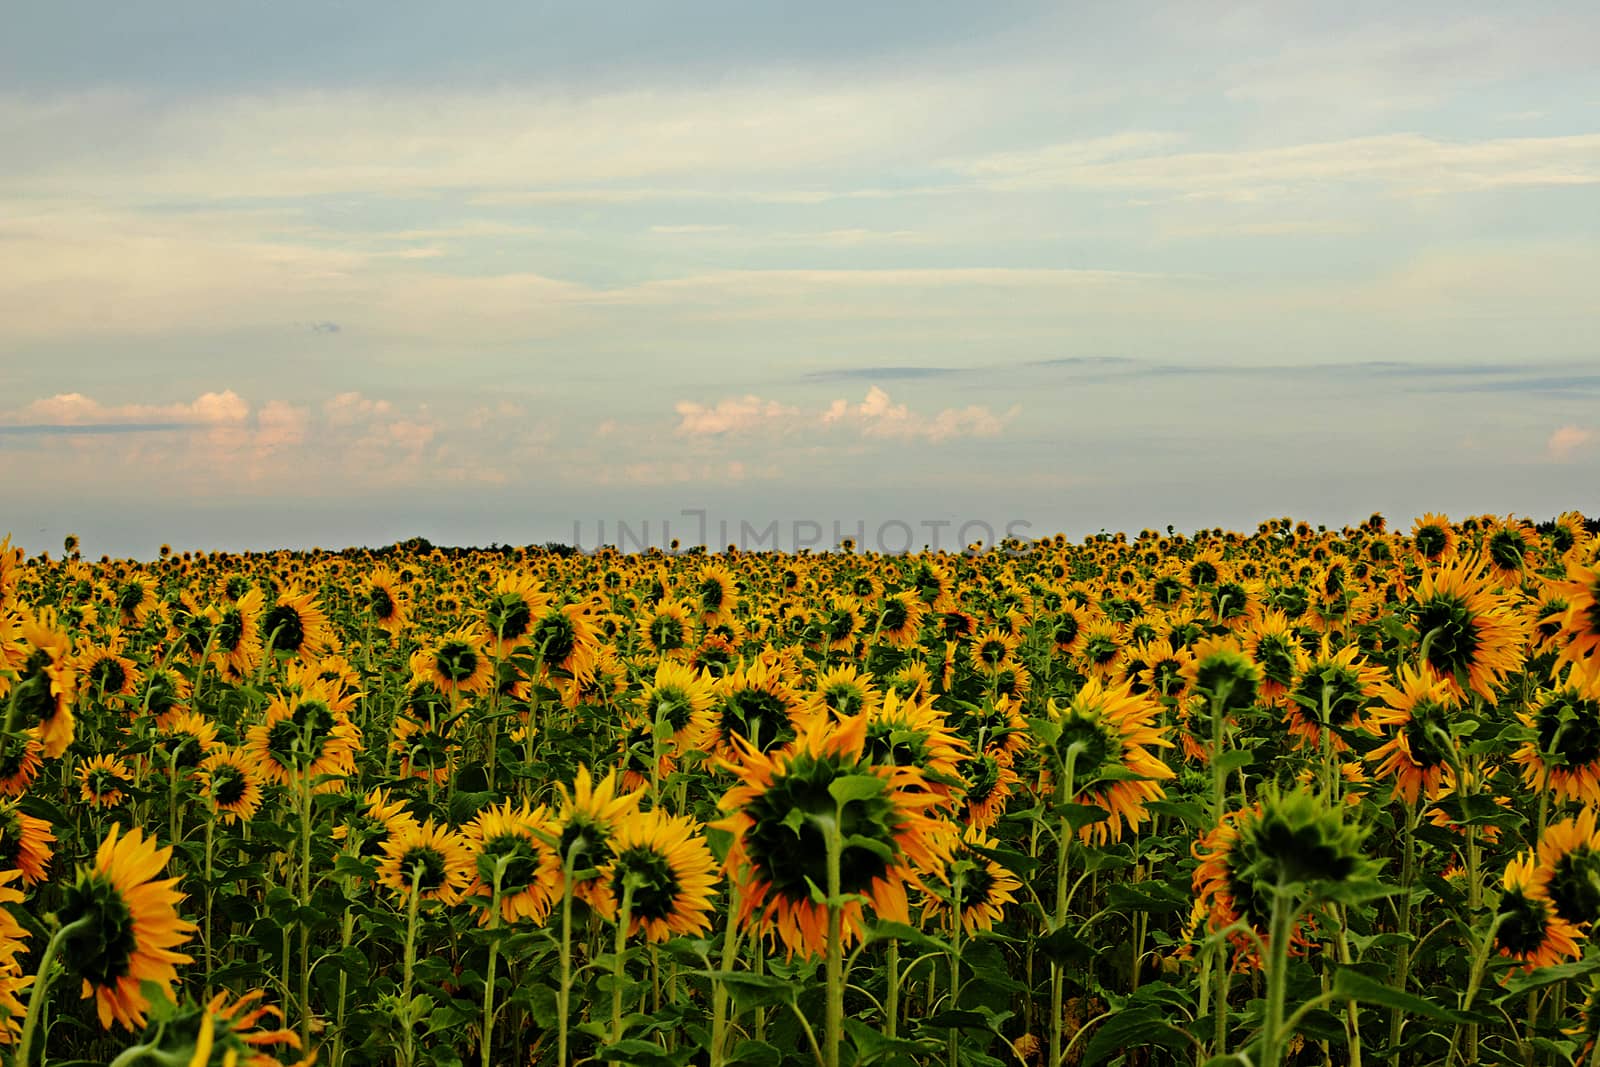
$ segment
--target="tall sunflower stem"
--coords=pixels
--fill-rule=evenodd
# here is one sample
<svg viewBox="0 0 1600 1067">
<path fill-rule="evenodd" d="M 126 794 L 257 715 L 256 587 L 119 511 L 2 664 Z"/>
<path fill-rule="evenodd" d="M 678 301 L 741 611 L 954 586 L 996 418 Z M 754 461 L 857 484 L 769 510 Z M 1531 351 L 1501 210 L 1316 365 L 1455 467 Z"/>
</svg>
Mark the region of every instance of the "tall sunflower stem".
<svg viewBox="0 0 1600 1067">
<path fill-rule="evenodd" d="M 84 917 L 57 930 L 46 945 L 30 993 L 25 1017 L 12 1063 L 17 1067 L 29 1067 L 32 1043 L 48 999 L 50 988 L 55 980 L 54 965 L 63 945 L 77 932 L 88 927 L 92 920 L 88 917 Z"/>
<path fill-rule="evenodd" d="M 843 975 L 843 953 L 842 842 L 843 804 L 837 802 L 832 820 L 823 820 L 826 845 L 826 883 L 828 922 L 828 934 L 826 964 L 826 1000 L 824 1038 L 824 1067 L 839 1067 L 842 1040 L 844 980 Z"/>
<path fill-rule="evenodd" d="M 622 1012 L 624 985 L 626 981 L 626 963 L 628 930 L 631 924 L 634 887 L 633 875 L 626 878 L 615 931 L 612 983 L 612 1044 L 620 1043 L 623 1036 L 623 1017 Z"/>
<path fill-rule="evenodd" d="M 310 893 L 311 889 L 312 784 L 308 773 L 301 775 L 300 788 L 301 794 L 299 896 L 301 911 L 299 918 L 299 989 L 298 1004 L 300 1015 L 300 1037 L 303 1048 L 309 1048 L 311 1028 L 310 979 L 311 970 L 310 945 L 310 926 L 305 917 L 311 913 Z"/>
<path fill-rule="evenodd" d="M 574 841 L 564 858 L 559 956 L 560 979 L 557 991 L 558 1037 L 558 1067 L 568 1067 L 571 995 L 573 980 L 572 957 L 572 924 L 573 878 L 576 857 L 582 840 L 580 836 L 579 841 Z"/>
<path fill-rule="evenodd" d="M 488 929 L 490 936 L 484 982 L 481 1033 L 481 1067 L 491 1067 L 492 1061 L 496 972 L 501 939 L 497 936 L 501 918 L 501 899 L 504 874 L 513 856 L 503 855 L 497 859 L 493 877 Z"/>
<path fill-rule="evenodd" d="M 899 951 L 899 939 L 891 939 L 888 944 L 885 967 L 886 971 L 886 987 L 884 1007 L 884 1019 L 885 1035 L 892 1039 L 897 1037 L 899 997 L 900 992 Z"/>
<path fill-rule="evenodd" d="M 711 1067 L 723 1067 L 728 1054 L 727 1043 L 727 1033 L 729 1021 L 729 995 L 725 983 L 719 980 L 713 985 L 712 1043 L 710 1053 Z M 735 879 L 731 885 L 727 916 L 727 924 L 724 933 L 720 967 L 722 971 L 730 970 L 737 958 L 739 937 L 738 922 L 741 903 L 738 883 Z"/>
<path fill-rule="evenodd" d="M 1052 935 L 1064 929 L 1067 921 L 1070 896 L 1068 879 L 1071 847 L 1075 834 L 1071 821 L 1063 814 L 1060 823 L 1058 842 L 1058 856 Z M 1064 1020 L 1064 998 L 1065 969 L 1060 959 L 1051 962 L 1051 1012 L 1049 1054 L 1048 1065 L 1056 1067 L 1061 1063 Z M 1075 795 L 1075 764 L 1081 748 L 1081 742 L 1075 742 L 1067 751 L 1059 803 L 1062 807 L 1072 802 Z"/>
<path fill-rule="evenodd" d="M 414 1037 L 414 1024 L 411 1014 L 416 951 L 416 933 L 420 901 L 420 883 L 425 870 L 420 862 L 413 869 L 407 904 L 407 926 L 403 966 L 403 977 L 400 1004 L 403 1031 L 401 1067 L 410 1067 L 415 1062 Z"/>
<path fill-rule="evenodd" d="M 1281 880 L 1273 890 L 1268 950 L 1270 959 L 1267 975 L 1267 996 L 1264 1020 L 1261 1059 L 1262 1067 L 1278 1067 L 1282 1064 L 1287 1035 L 1284 1030 L 1290 931 L 1295 911 L 1293 895 Z"/>
</svg>

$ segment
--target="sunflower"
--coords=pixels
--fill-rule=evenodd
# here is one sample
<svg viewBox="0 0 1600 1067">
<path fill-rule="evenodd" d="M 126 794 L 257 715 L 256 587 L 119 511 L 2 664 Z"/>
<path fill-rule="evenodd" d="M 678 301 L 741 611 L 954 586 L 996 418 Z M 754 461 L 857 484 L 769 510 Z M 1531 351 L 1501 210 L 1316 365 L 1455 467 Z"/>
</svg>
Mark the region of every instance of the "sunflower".
<svg viewBox="0 0 1600 1067">
<path fill-rule="evenodd" d="M 1600 803 L 1600 677 L 1587 678 L 1571 667 L 1564 683 L 1536 693 L 1527 711 L 1517 713 L 1519 720 L 1535 734 L 1511 756 L 1522 768 L 1523 780 L 1530 789 L 1548 790 L 1566 798 L 1592 805 Z"/>
<path fill-rule="evenodd" d="M 608 921 L 617 922 L 626 898 L 629 916 L 628 937 L 643 932 L 648 942 L 659 943 L 673 936 L 690 936 L 708 931 L 717 881 L 716 863 L 694 820 L 653 810 L 633 812 L 620 820 L 611 839 L 612 858 L 601 869 L 596 884 L 595 910 Z"/>
<path fill-rule="evenodd" d="M 77 684 L 72 655 L 71 636 L 58 627 L 55 613 L 47 608 L 37 613 L 27 612 L 21 616 L 18 632 L 22 645 L 23 658 L 16 671 L 16 680 L 10 684 L 7 699 L 12 702 L 19 722 L 40 740 L 45 758 L 58 759 L 65 753 L 76 735 L 76 723 L 72 708 Z"/>
<path fill-rule="evenodd" d="M 992 752 L 1003 762 L 1010 764 L 1029 744 L 1028 725 L 1021 713 L 1019 702 L 1009 697 L 997 697 L 992 701 L 985 700 L 982 704 L 966 703 L 958 704 L 950 719 L 950 723 L 955 732 L 975 750 Z"/>
<path fill-rule="evenodd" d="M 1008 663 L 1020 644 L 1020 639 L 1016 634 L 995 628 L 991 628 L 973 638 L 969 648 L 970 658 L 975 669 L 986 675 L 992 676 L 998 672 L 1004 664 Z"/>
<path fill-rule="evenodd" d="M 101 700 L 122 702 L 138 693 L 143 674 L 132 660 L 121 654 L 123 640 L 120 632 L 112 630 L 105 645 L 87 644 L 80 649 L 76 661 L 78 687 L 84 695 L 91 695 Z"/>
<path fill-rule="evenodd" d="M 691 608 L 679 601 L 665 600 L 658 603 L 640 616 L 638 624 L 639 640 L 648 652 L 661 659 L 683 660 L 689 658 L 694 642 L 693 613 Z"/>
<path fill-rule="evenodd" d="M 1022 889 L 1021 883 L 1012 872 L 986 854 L 999 847 L 999 843 L 980 830 L 969 828 L 952 854 L 948 871 L 949 889 L 929 892 L 923 911 L 923 922 L 936 921 L 945 931 L 953 931 L 952 909 L 958 909 L 962 929 L 969 938 L 981 931 L 987 931 L 1004 918 L 1005 905 L 1016 903 L 1015 891 Z"/>
<path fill-rule="evenodd" d="M 532 578 L 519 575 L 508 575 L 497 580 L 483 611 L 482 628 L 497 651 L 499 658 L 509 656 L 515 649 L 524 644 L 533 629 L 535 620 L 543 613 L 549 602 L 549 598 Z"/>
<path fill-rule="evenodd" d="M 617 773 L 611 772 L 597 782 L 593 780 L 587 766 L 580 764 L 571 791 L 563 784 L 558 786 L 563 800 L 556 817 L 558 853 L 565 871 L 569 862 L 574 875 L 603 867 L 613 859 L 612 839 L 619 825 L 630 815 L 638 810 L 642 790 L 629 793 L 620 792 Z M 592 878 L 576 878 L 572 890 L 574 896 L 596 907 L 606 889 Z"/>
<path fill-rule="evenodd" d="M 109 1030 L 114 1020 L 130 1031 L 142 1026 L 149 1003 L 140 986 L 147 981 L 154 984 L 171 1000 L 177 964 L 192 962 L 190 957 L 172 950 L 192 936 L 196 926 L 179 918 L 175 907 L 185 896 L 174 889 L 179 879 L 156 879 L 171 857 L 172 847 L 160 848 L 137 827 L 123 835 L 115 823 L 98 849 L 93 867 L 81 869 L 57 915 L 65 928 L 72 931 L 65 940 L 63 955 L 82 978 L 82 998 L 95 997 L 101 1026 Z"/>
<path fill-rule="evenodd" d="M 1454 784 L 1455 740 L 1450 726 L 1460 707 L 1458 692 L 1427 668 L 1402 667 L 1398 675 L 1398 685 L 1386 684 L 1380 689 L 1380 701 L 1373 709 L 1371 723 L 1381 731 L 1392 731 L 1392 738 L 1368 754 L 1367 759 L 1376 763 L 1375 772 L 1380 778 L 1394 778 L 1393 795 L 1415 805 L 1419 795 L 1433 801 L 1441 790 Z"/>
<path fill-rule="evenodd" d="M 1361 659 L 1357 645 L 1350 644 L 1335 652 L 1331 651 L 1329 636 L 1323 635 L 1318 655 L 1303 660 L 1285 717 L 1289 733 L 1315 745 L 1321 743 L 1323 730 L 1333 731 L 1332 748 L 1341 752 L 1348 748 L 1341 734 L 1356 730 L 1375 732 L 1363 714 L 1379 694 L 1385 679 L 1384 672 Z"/>
<path fill-rule="evenodd" d="M 1085 826 L 1079 835 L 1098 844 L 1121 839 L 1123 828 L 1136 829 L 1148 816 L 1144 805 L 1166 795 L 1159 781 L 1175 777 L 1174 772 L 1149 749 L 1171 747 L 1166 727 L 1157 723 L 1162 707 L 1147 695 L 1134 695 L 1125 684 L 1108 688 L 1092 677 L 1062 708 L 1053 698 L 1047 705 L 1053 736 L 1048 739 L 1049 773 L 1059 773 L 1070 788 L 1069 802 L 1099 806 L 1109 813 L 1108 819 Z"/>
<path fill-rule="evenodd" d="M 807 716 L 804 702 L 787 684 L 781 667 L 758 659 L 737 669 L 716 681 L 712 727 L 701 742 L 707 750 L 730 760 L 736 755 L 733 739 L 738 736 L 762 751 L 787 744 L 795 737 L 800 724 Z"/>
<path fill-rule="evenodd" d="M 1548 826 L 1538 842 L 1537 852 L 1541 879 L 1558 917 L 1579 929 L 1588 929 L 1600 916 L 1600 831 L 1596 825 L 1596 812 L 1586 807 L 1576 816 Z"/>
<path fill-rule="evenodd" d="M 1008 762 L 995 752 L 981 751 L 966 758 L 957 765 L 957 773 L 964 784 L 956 817 L 959 822 L 974 830 L 986 831 L 992 828 L 1005 813 L 1009 799 L 1020 784 L 1020 779 Z"/>
<path fill-rule="evenodd" d="M 1183 671 L 1193 656 L 1187 649 L 1174 649 L 1167 638 L 1156 638 L 1127 649 L 1121 662 L 1123 678 L 1135 694 L 1149 692 L 1160 698 L 1182 700 L 1187 694 L 1188 682 Z"/>
<path fill-rule="evenodd" d="M 30 886 L 40 883 L 46 878 L 53 853 L 52 846 L 56 840 L 50 823 L 19 810 L 16 801 L 0 802 L 0 870 L 15 868 L 21 870 L 24 884 Z"/>
<path fill-rule="evenodd" d="M 399 772 L 401 776 L 429 780 L 438 785 L 446 784 L 452 772 L 458 746 L 453 729 L 455 720 L 437 713 L 418 719 L 401 712 L 394 720 L 389 750 L 400 755 Z"/>
<path fill-rule="evenodd" d="M 485 691 L 493 681 L 493 662 L 487 651 L 485 634 L 475 628 L 459 628 L 439 637 L 429 648 L 412 657 L 412 667 L 416 680 L 430 682 L 442 692 L 475 694 Z"/>
<path fill-rule="evenodd" d="M 525 920 L 537 925 L 545 921 L 555 900 L 561 896 L 562 862 L 552 842 L 557 839 L 557 827 L 547 807 L 513 806 L 509 800 L 499 807 L 491 806 L 484 809 L 462 830 L 474 856 L 474 877 L 464 894 L 479 901 L 484 909 L 481 923 L 490 924 L 497 871 L 499 879 L 499 914 L 504 923 L 515 923 Z"/>
<path fill-rule="evenodd" d="M 24 973 L 22 963 L 17 957 L 25 951 L 24 941 L 31 935 L 14 917 L 9 906 L 24 904 L 24 895 L 9 884 L 20 877 L 19 870 L 0 871 L 0 1046 L 14 1044 L 19 1038 L 26 1007 L 17 995 L 33 983 L 33 977 Z M 0 554 L 4 553 L 4 544 L 0 542 Z"/>
<path fill-rule="evenodd" d="M 143 624 L 157 607 L 158 603 L 154 584 L 142 576 L 132 576 L 125 581 L 115 590 L 115 601 L 122 625 L 139 626 Z"/>
<path fill-rule="evenodd" d="M 1265 705 L 1283 705 L 1297 678 L 1306 668 L 1305 655 L 1289 617 L 1283 611 L 1266 612 L 1245 636 L 1242 650 L 1258 668 L 1260 677 L 1258 696 Z"/>
<path fill-rule="evenodd" d="M 247 822 L 254 817 L 262 801 L 261 781 L 254 764 L 241 752 L 220 747 L 209 754 L 200 764 L 200 778 L 202 795 L 206 796 L 225 825 L 232 825 L 242 819 Z"/>
<path fill-rule="evenodd" d="M 255 989 L 231 1001 L 228 992 L 219 993 L 191 1018 L 180 1017 L 167 1027 L 168 1038 L 188 1042 L 193 1049 L 189 1067 L 284 1067 L 280 1060 L 261 1049 L 273 1046 L 282 1046 L 299 1051 L 301 1043 L 298 1033 L 286 1028 L 264 1029 L 260 1025 L 264 1019 L 281 1019 L 282 1013 L 277 1007 L 259 1003 L 265 995 L 265 990 Z M 311 1067 L 317 1057 L 314 1052 L 295 1063 L 292 1067 Z"/>
<path fill-rule="evenodd" d="M 297 586 L 290 586 L 264 614 L 259 625 L 265 638 L 264 645 L 269 653 L 303 657 L 315 657 L 334 643 L 334 634 L 324 613 L 318 604 L 314 593 L 301 591 Z"/>
<path fill-rule="evenodd" d="M 397 833 L 420 829 L 420 823 L 409 811 L 404 800 L 391 799 L 388 790 L 374 788 L 367 793 L 347 821 L 335 826 L 331 835 L 334 840 L 350 844 L 354 852 L 364 857 L 371 858 L 381 855 L 385 843 Z"/>
<path fill-rule="evenodd" d="M 365 605 L 373 623 L 393 637 L 404 630 L 409 620 L 407 607 L 408 595 L 398 576 L 385 566 L 379 566 L 366 576 Z"/>
<path fill-rule="evenodd" d="M 398 826 L 382 846 L 382 857 L 378 866 L 378 882 L 398 892 L 402 899 L 409 899 L 414 887 L 422 900 L 434 900 L 450 905 L 458 903 L 472 880 L 474 864 L 470 843 L 460 834 L 437 826 L 430 818 L 422 825 Z"/>
<path fill-rule="evenodd" d="M 916 699 L 932 695 L 934 690 L 932 676 L 925 662 L 914 660 L 905 663 L 891 675 L 888 681 L 888 689 L 904 699 Z"/>
<path fill-rule="evenodd" d="M 850 663 L 824 671 L 816 680 L 813 693 L 807 701 L 809 713 L 815 715 L 832 715 L 838 719 L 876 711 L 883 698 L 872 677 Z"/>
<path fill-rule="evenodd" d="M 725 862 L 726 873 L 740 884 L 739 923 L 783 943 L 788 955 L 818 956 L 827 944 L 828 908 L 814 897 L 816 887 L 828 888 L 825 835 L 820 821 L 839 817 L 841 892 L 847 901 L 841 911 L 845 941 L 852 942 L 861 934 L 865 907 L 884 920 L 908 922 L 907 887 L 920 885 L 923 876 L 941 870 L 947 846 L 945 829 L 926 812 L 937 798 L 926 789 L 921 772 L 912 768 L 875 766 L 865 761 L 866 715 L 836 719 L 817 717 L 788 748 L 765 754 L 739 739 L 737 758 L 726 765 L 739 780 L 719 802 L 726 816 L 714 825 L 735 835 Z M 836 780 L 877 777 L 878 792 L 839 803 L 829 790 Z"/>
<path fill-rule="evenodd" d="M 1552 549 L 1559 558 L 1567 560 L 1581 559 L 1588 546 L 1592 536 L 1589 532 L 1585 517 L 1580 512 L 1570 511 L 1562 514 L 1553 523 L 1549 536 Z"/>
<path fill-rule="evenodd" d="M 170 772 L 190 772 L 197 768 L 210 753 L 222 747 L 215 725 L 203 715 L 190 711 L 171 714 L 159 728 L 164 768 Z"/>
<path fill-rule="evenodd" d="M 936 709 L 930 699 L 903 700 L 891 690 L 878 708 L 866 713 L 867 727 L 863 751 L 864 758 L 877 765 L 920 768 L 932 791 L 947 799 L 955 786 L 962 785 L 957 768 L 971 747 L 949 729 L 943 712 Z"/>
<path fill-rule="evenodd" d="M 1536 559 L 1541 544 L 1537 533 L 1525 522 L 1509 517 L 1495 523 L 1487 530 L 1482 542 L 1482 551 L 1491 573 L 1504 585 L 1513 586 L 1521 583 L 1530 561 Z"/>
<path fill-rule="evenodd" d="M 903 590 L 889 596 L 883 600 L 878 615 L 877 636 L 895 648 L 909 648 L 915 645 L 919 638 L 923 621 L 928 612 L 928 606 L 913 591 Z"/>
<path fill-rule="evenodd" d="M 952 582 L 948 570 L 926 559 L 918 559 L 907 578 L 907 583 L 917 596 L 932 612 L 943 613 L 955 611 L 956 603 L 951 591 Z"/>
<path fill-rule="evenodd" d="M 1522 665 L 1527 623 L 1509 607 L 1505 597 L 1493 591 L 1482 573 L 1478 557 L 1466 557 L 1424 573 L 1411 609 L 1412 625 L 1421 642 L 1422 656 L 1438 675 L 1463 689 L 1470 688 L 1491 704 L 1496 703 L 1495 687 Z"/>
<path fill-rule="evenodd" d="M 1440 563 L 1454 555 L 1457 543 L 1457 533 L 1447 517 L 1429 512 L 1414 522 L 1412 532 L 1412 545 L 1419 559 L 1426 563 Z"/>
<path fill-rule="evenodd" d="M 658 664 L 653 681 L 644 687 L 638 699 L 638 706 L 652 724 L 665 723 L 671 727 L 671 744 L 681 753 L 697 747 L 712 724 L 711 708 L 715 697 L 715 684 L 704 672 L 698 672 L 669 659 Z"/>
<path fill-rule="evenodd" d="M 1064 607 L 1045 625 L 1057 652 L 1066 657 L 1073 657 L 1081 650 L 1086 638 L 1086 629 L 1091 620 L 1068 608 Z"/>
<path fill-rule="evenodd" d="M 1554 589 L 1567 598 L 1569 606 L 1563 617 L 1559 639 L 1564 643 L 1557 661 L 1571 664 L 1600 679 L 1600 563 L 1583 566 L 1574 564 L 1569 567 L 1566 581 L 1552 583 Z"/>
<path fill-rule="evenodd" d="M 1084 633 L 1079 658 L 1080 668 L 1088 674 L 1103 680 L 1110 677 L 1126 640 L 1126 630 L 1124 625 L 1107 618 L 1101 618 L 1089 624 Z"/>
<path fill-rule="evenodd" d="M 1344 806 L 1302 787 L 1286 791 L 1268 786 L 1253 806 L 1227 813 L 1194 845 L 1193 854 L 1200 862 L 1192 875 L 1197 914 L 1206 918 L 1206 928 L 1214 934 L 1243 919 L 1271 952 L 1269 941 L 1274 895 L 1280 885 L 1298 884 L 1313 887 L 1302 899 L 1309 901 L 1331 885 L 1371 880 L 1379 865 L 1364 855 L 1363 846 L 1369 831 L 1348 819 Z M 1312 919 L 1304 912 L 1291 923 L 1290 943 L 1302 942 Z M 1236 934 L 1230 937 L 1244 959 L 1254 959 L 1254 941 Z"/>
<path fill-rule="evenodd" d="M 728 569 L 720 564 L 706 564 L 698 574 L 695 589 L 696 600 L 702 623 L 710 626 L 732 617 L 736 601 L 736 589 L 734 577 Z"/>
<path fill-rule="evenodd" d="M 92 807 L 113 807 L 121 802 L 133 779 L 132 771 L 122 759 L 112 756 L 100 755 L 79 764 L 76 773 L 80 786 L 80 799 Z"/>
<path fill-rule="evenodd" d="M 1509 862 L 1504 872 L 1495 941 L 1500 954 L 1521 963 L 1524 970 L 1555 965 L 1566 959 L 1575 959 L 1581 954 L 1577 943 L 1581 935 L 1573 925 L 1558 915 L 1548 893 L 1551 870 L 1537 865 L 1535 853 L 1521 853 Z"/>
<path fill-rule="evenodd" d="M 558 606 L 550 605 L 538 619 L 525 643 L 534 651 L 543 671 L 557 670 L 581 682 L 591 679 L 597 662 L 599 643 L 584 606 L 578 603 Z"/>
<path fill-rule="evenodd" d="M 299 694 L 280 693 L 269 703 L 264 721 L 248 730 L 245 751 L 267 780 L 291 787 L 304 777 L 314 781 L 321 776 L 350 777 L 355 772 L 355 755 L 360 743 L 359 732 L 346 717 L 331 708 L 325 690 L 320 686 L 313 686 Z M 328 783 L 337 788 L 338 782 Z"/>
<path fill-rule="evenodd" d="M 38 739 L 27 733 L 0 734 L 0 797 L 14 798 L 24 794 L 36 779 L 43 764 L 43 745 Z"/>
<path fill-rule="evenodd" d="M 152 715 L 157 726 L 162 726 L 176 716 L 189 710 L 188 702 L 191 695 L 191 687 L 187 679 L 171 668 L 152 668 L 145 679 L 140 701 L 143 710 Z"/>
</svg>

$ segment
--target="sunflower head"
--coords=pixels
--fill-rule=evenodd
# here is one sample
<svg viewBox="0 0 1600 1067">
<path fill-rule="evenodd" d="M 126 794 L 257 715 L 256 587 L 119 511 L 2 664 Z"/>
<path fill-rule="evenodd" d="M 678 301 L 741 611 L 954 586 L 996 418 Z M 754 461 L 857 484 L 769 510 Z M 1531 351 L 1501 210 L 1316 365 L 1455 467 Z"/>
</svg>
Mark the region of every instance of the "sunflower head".
<svg viewBox="0 0 1600 1067">
<path fill-rule="evenodd" d="M 1256 700 L 1261 678 L 1260 671 L 1231 638 L 1212 638 L 1201 641 L 1192 651 L 1192 658 L 1184 668 L 1190 691 L 1196 699 L 1223 715 L 1237 714 L 1250 707 Z"/>
<path fill-rule="evenodd" d="M 1273 892 L 1299 886 L 1304 896 L 1336 899 L 1337 888 L 1374 877 L 1379 865 L 1362 851 L 1369 831 L 1352 820 L 1345 805 L 1330 802 L 1328 798 L 1303 786 L 1286 791 L 1270 785 L 1264 789 L 1258 806 L 1239 821 L 1239 837 L 1232 872 L 1235 898 L 1246 904 L 1245 910 L 1254 922 L 1269 917 Z"/>
</svg>

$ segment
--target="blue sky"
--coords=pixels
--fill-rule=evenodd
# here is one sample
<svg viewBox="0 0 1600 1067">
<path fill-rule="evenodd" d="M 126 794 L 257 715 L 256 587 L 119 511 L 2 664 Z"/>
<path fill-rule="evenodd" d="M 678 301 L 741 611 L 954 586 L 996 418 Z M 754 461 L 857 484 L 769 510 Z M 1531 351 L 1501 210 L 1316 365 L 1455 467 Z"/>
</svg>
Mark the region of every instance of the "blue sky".
<svg viewBox="0 0 1600 1067">
<path fill-rule="evenodd" d="M 1421 513 L 1600 511 L 1600 66 L 1600 10 L 1590 3 L 1491 4 L 667 3 L 28 4 L 10 17 L 0 53 L 0 528 L 35 550 L 77 531 L 89 551 L 147 555 L 163 540 L 182 547 L 346 546 L 420 534 L 445 542 L 590 540 L 604 521 L 694 524 L 686 509 L 739 525 L 1013 522 L 1034 533 L 1234 525 L 1284 513 L 1339 525 L 1380 509 L 1399 523 Z"/>
</svg>

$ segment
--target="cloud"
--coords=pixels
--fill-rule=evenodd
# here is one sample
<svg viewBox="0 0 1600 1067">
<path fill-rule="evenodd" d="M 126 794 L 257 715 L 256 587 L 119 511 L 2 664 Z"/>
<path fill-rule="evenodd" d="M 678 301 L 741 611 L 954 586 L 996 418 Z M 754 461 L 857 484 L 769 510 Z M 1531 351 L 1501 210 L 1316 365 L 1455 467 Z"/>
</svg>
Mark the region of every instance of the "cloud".
<svg viewBox="0 0 1600 1067">
<path fill-rule="evenodd" d="M 776 401 L 764 401 L 754 394 L 742 397 L 722 400 L 709 407 L 693 401 L 682 401 L 674 406 L 680 418 L 676 432 L 682 435 L 694 437 L 715 436 L 748 432 L 761 426 L 779 424 L 799 416 L 799 409 L 781 404 Z"/>
<path fill-rule="evenodd" d="M 750 434 L 762 429 L 779 434 L 814 434 L 831 429 L 853 429 L 861 438 L 940 441 L 961 437 L 996 437 L 1020 410 L 1016 407 L 999 414 L 979 405 L 945 409 L 929 414 L 917 413 L 906 404 L 894 402 L 885 390 L 874 384 L 859 403 L 837 398 L 821 409 L 810 411 L 753 395 L 722 400 L 710 407 L 690 400 L 676 404 L 679 421 L 676 432 L 682 436 L 710 438 Z"/>
<path fill-rule="evenodd" d="M 1600 436 L 1595 430 L 1572 425 L 1568 425 L 1559 428 L 1552 433 L 1546 443 L 1546 454 L 1548 459 L 1557 462 L 1569 461 L 1577 454 L 1593 445 Z"/>
<path fill-rule="evenodd" d="M 1178 198 L 1242 200 L 1289 196 L 1329 184 L 1377 184 L 1396 195 L 1414 196 L 1520 186 L 1556 186 L 1600 183 L 1600 134 L 1450 141 L 1415 133 L 1381 134 L 1261 148 L 1183 152 L 1155 151 L 1176 143 L 1174 135 L 1144 133 L 1062 143 L 1029 150 L 952 161 L 949 166 L 991 190 L 1019 192 L 1066 188 L 1119 189 L 1164 192 Z"/>
<path fill-rule="evenodd" d="M 62 427 L 115 426 L 121 424 L 158 424 L 178 426 L 213 426 L 241 422 L 249 416 L 250 406 L 232 390 L 202 394 L 193 402 L 162 405 L 132 404 L 108 406 L 80 393 L 66 393 L 36 400 L 14 412 L 0 414 L 0 421 Z"/>
</svg>

